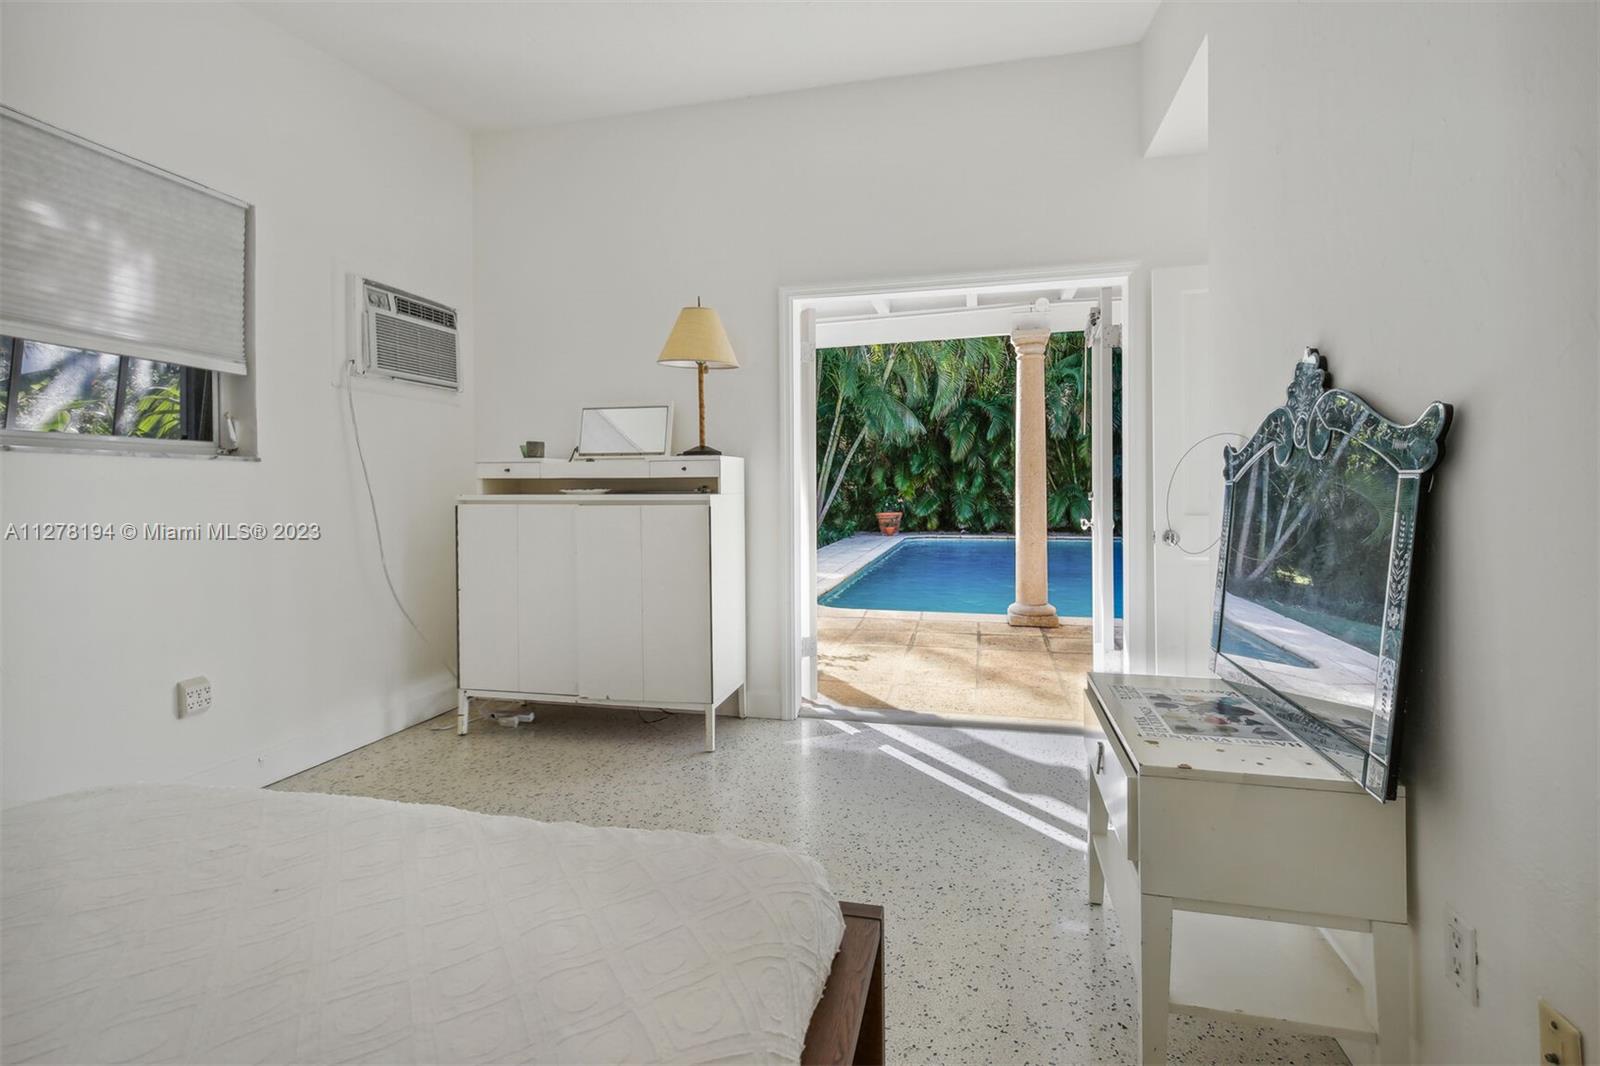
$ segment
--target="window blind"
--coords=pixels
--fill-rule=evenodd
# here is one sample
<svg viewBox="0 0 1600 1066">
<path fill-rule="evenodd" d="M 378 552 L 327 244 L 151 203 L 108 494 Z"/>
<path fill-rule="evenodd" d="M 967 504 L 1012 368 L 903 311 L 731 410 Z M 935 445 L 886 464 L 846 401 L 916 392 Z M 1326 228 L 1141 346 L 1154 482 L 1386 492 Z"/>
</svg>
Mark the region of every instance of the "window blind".
<svg viewBox="0 0 1600 1066">
<path fill-rule="evenodd" d="M 0 106 L 0 333 L 46 342 L 233 373 L 246 372 L 247 205 Z"/>
</svg>

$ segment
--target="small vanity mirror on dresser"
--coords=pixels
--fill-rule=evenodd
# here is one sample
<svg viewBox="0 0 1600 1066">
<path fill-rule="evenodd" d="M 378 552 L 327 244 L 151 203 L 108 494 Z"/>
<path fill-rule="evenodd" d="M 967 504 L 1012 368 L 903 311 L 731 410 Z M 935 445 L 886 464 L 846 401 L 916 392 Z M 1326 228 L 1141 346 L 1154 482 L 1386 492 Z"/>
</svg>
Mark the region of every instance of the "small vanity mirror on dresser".
<svg viewBox="0 0 1600 1066">
<path fill-rule="evenodd" d="M 588 458 L 646 456 L 660 456 L 670 454 L 671 443 L 672 409 L 669 404 L 639 406 L 585 407 L 581 414 L 576 455 Z"/>
<path fill-rule="evenodd" d="M 1450 406 L 1434 402 L 1411 424 L 1393 423 L 1353 393 L 1328 388 L 1322 357 L 1309 348 L 1296 367 L 1285 404 L 1271 411 L 1246 443 L 1224 451 L 1224 492 L 1211 638 L 1215 678 L 1090 674 L 1085 735 L 1089 765 L 1090 903 L 1109 895 L 1137 952 L 1144 1062 L 1164 1061 L 1168 1009 L 1256 1021 L 1376 1046 L 1362 1055 L 1384 1063 L 1410 1060 L 1410 938 L 1407 923 L 1405 797 L 1394 770 L 1403 710 L 1401 657 L 1421 509 L 1450 419 Z"/>
</svg>

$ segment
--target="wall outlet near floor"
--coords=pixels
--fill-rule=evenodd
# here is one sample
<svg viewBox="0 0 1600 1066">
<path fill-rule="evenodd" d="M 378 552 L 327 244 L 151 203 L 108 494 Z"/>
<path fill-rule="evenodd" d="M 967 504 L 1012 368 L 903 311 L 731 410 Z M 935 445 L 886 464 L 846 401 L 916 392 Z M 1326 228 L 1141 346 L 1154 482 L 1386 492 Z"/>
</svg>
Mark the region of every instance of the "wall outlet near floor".
<svg viewBox="0 0 1600 1066">
<path fill-rule="evenodd" d="M 1448 963 L 1451 979 L 1475 1007 L 1478 1003 L 1478 996 L 1476 930 L 1467 927 L 1458 915 L 1452 911 L 1447 916 L 1447 937 Z"/>
<path fill-rule="evenodd" d="M 179 717 L 190 717 L 204 713 L 210 709 L 212 702 L 212 688 L 208 678 L 201 676 L 181 680 L 177 685 L 177 712 Z"/>
<path fill-rule="evenodd" d="M 1565 1017 L 1541 999 L 1538 1005 L 1540 1036 L 1540 1060 L 1550 1066 L 1581 1066 L 1583 1060 L 1581 1032 Z"/>
</svg>

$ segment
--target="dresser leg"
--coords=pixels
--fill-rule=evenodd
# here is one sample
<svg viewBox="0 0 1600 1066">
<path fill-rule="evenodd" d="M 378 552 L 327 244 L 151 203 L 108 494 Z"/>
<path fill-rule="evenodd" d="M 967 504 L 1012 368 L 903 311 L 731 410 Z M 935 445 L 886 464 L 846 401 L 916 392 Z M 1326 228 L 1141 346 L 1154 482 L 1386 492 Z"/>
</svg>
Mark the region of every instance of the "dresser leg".
<svg viewBox="0 0 1600 1066">
<path fill-rule="evenodd" d="M 705 715 L 705 752 L 715 752 L 715 727 L 716 709 L 713 705 L 706 708 Z"/>
<path fill-rule="evenodd" d="M 1148 1066 L 1166 1063 L 1171 964 L 1172 900 L 1167 897 L 1145 894 L 1140 899 L 1140 1008 L 1139 1031 L 1141 1046 L 1141 1061 Z"/>
<path fill-rule="evenodd" d="M 1090 838 L 1087 849 L 1088 871 L 1088 902 L 1092 905 L 1099 905 L 1103 904 L 1104 884 L 1103 868 L 1094 843 L 1094 836 L 1107 833 L 1107 816 L 1102 798 L 1095 784 L 1092 780 L 1089 786 L 1089 801 L 1088 824 Z"/>
<path fill-rule="evenodd" d="M 1411 939 L 1408 925 L 1378 922 L 1372 922 L 1374 969 L 1378 1035 L 1377 1062 L 1381 1064 L 1401 1064 L 1411 1062 Z"/>
<path fill-rule="evenodd" d="M 745 685 L 740 685 L 736 691 L 736 702 L 737 716 L 742 719 L 746 717 L 747 713 L 747 691 Z"/>
<path fill-rule="evenodd" d="M 466 735 L 468 732 L 470 716 L 470 701 L 465 690 L 458 690 L 457 727 L 457 735 Z"/>
</svg>

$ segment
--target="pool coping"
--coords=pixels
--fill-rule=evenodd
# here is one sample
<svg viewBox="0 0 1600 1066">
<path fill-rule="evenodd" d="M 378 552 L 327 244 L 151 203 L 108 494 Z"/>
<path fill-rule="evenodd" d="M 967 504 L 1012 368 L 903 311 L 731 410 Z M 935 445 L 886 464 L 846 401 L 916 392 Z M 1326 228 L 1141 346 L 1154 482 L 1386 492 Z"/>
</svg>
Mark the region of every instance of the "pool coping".
<svg viewBox="0 0 1600 1066">
<path fill-rule="evenodd" d="M 1014 534 L 984 534 L 936 532 L 932 531 L 901 533 L 891 536 L 864 531 L 818 549 L 819 561 L 815 588 L 816 608 L 819 615 L 864 615 L 883 618 L 917 619 L 927 614 L 948 621 L 1009 622 L 1009 616 L 1004 613 L 934 612 L 833 607 L 820 602 L 821 598 L 881 562 L 894 551 L 913 540 L 1016 540 Z M 873 540 L 883 541 L 880 548 L 863 548 L 861 552 L 848 555 L 844 562 L 845 568 L 823 572 L 820 563 L 821 555 L 834 545 Z M 1091 541 L 1093 536 L 1087 534 L 1053 533 L 1047 536 L 1047 541 Z M 1062 615 L 1057 617 L 1061 624 L 1092 624 L 1091 617 Z"/>
</svg>

